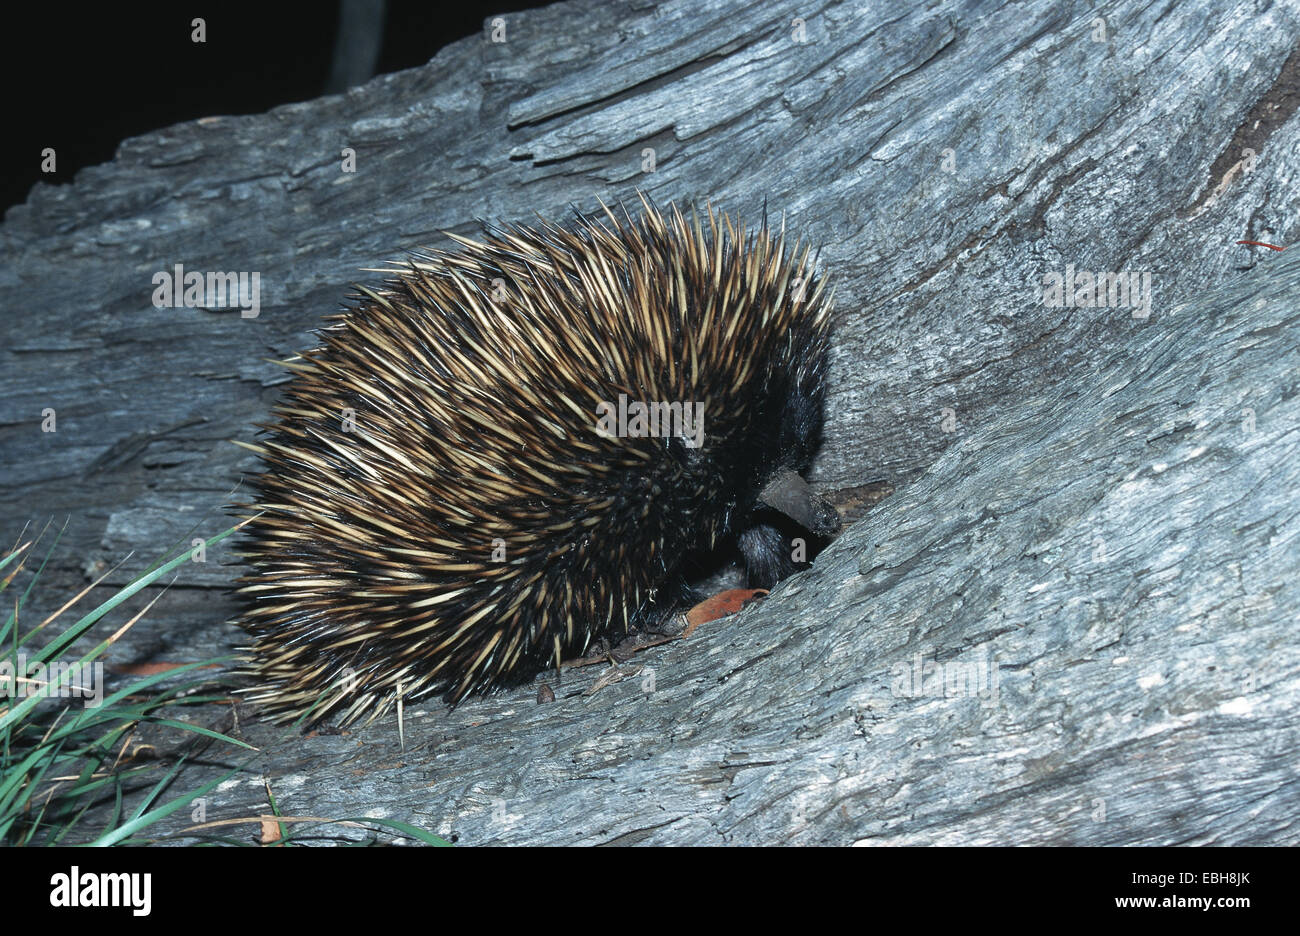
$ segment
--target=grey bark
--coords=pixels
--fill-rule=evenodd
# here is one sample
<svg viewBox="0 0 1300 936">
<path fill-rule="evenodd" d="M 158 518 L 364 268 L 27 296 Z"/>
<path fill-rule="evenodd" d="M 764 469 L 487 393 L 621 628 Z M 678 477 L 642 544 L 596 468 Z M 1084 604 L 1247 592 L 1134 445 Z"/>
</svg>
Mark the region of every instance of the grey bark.
<svg viewBox="0 0 1300 936">
<path fill-rule="evenodd" d="M 361 269 L 484 219 L 525 220 L 647 192 L 660 201 L 710 201 L 753 218 L 766 206 L 816 243 L 839 288 L 827 439 L 811 480 L 853 518 L 882 493 L 895 491 L 763 605 L 622 664 L 634 677 L 585 694 L 599 676 L 589 668 L 566 674 L 553 705 L 536 705 L 534 687 L 447 710 L 437 703 L 407 713 L 404 753 L 391 723 L 342 736 L 284 737 L 242 712 L 237 730 L 269 750 L 259 762 L 287 813 L 344 816 L 374 810 L 473 842 L 1295 842 L 1300 790 L 1294 768 L 1300 549 L 1296 537 L 1299 260 L 1236 240 L 1289 244 L 1297 234 L 1297 9 L 1291 4 L 935 4 L 908 9 L 837 4 L 616 4 L 572 2 L 505 18 L 505 43 L 473 38 L 447 48 L 427 66 L 264 116 L 200 120 L 125 142 L 113 163 L 85 171 L 70 187 L 39 186 L 0 226 L 2 320 L 0 530 L 11 539 L 28 520 L 72 517 L 43 592 L 57 605 L 88 568 L 137 552 L 111 579 L 122 582 L 168 545 L 227 526 L 219 508 L 254 462 L 226 439 L 249 438 L 286 375 L 270 361 L 300 350 Z M 116 661 L 195 660 L 237 642 L 226 620 L 236 547 L 222 547 L 191 567 L 113 654 Z M 190 269 L 260 271 L 262 314 L 151 307 L 152 275 L 179 262 Z M 1151 308 L 1052 307 L 1041 300 L 1045 274 L 1067 270 L 1152 274 Z M 209 819 L 265 811 L 260 775 L 225 788 L 210 801 Z M 182 790 L 212 776 L 211 764 L 183 773 Z M 357 151 L 357 173 L 339 171 L 344 146 Z M 56 411 L 58 432 L 39 431 L 44 408 Z"/>
</svg>

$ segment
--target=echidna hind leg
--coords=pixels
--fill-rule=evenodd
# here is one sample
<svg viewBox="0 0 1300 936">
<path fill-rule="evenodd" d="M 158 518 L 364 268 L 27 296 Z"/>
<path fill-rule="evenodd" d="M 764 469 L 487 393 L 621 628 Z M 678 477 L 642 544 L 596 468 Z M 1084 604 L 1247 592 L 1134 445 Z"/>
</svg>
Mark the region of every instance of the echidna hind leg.
<svg viewBox="0 0 1300 936">
<path fill-rule="evenodd" d="M 657 588 L 654 601 L 646 604 L 634 624 L 638 629 L 649 633 L 674 635 L 680 631 L 679 613 L 694 605 L 701 597 L 688 583 L 685 576 L 678 574 Z"/>
</svg>

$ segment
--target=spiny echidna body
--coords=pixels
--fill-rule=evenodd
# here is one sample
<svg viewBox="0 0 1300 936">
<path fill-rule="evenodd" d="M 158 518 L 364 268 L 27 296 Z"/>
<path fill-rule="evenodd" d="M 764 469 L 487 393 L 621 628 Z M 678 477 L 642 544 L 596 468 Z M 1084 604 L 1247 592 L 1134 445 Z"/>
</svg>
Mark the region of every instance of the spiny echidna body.
<svg viewBox="0 0 1300 936">
<path fill-rule="evenodd" d="M 266 438 L 254 446 L 268 467 L 254 480 L 248 574 L 240 590 L 250 603 L 240 622 L 253 637 L 246 669 L 256 680 L 250 696 L 279 717 L 334 715 L 342 723 L 381 714 L 398 698 L 442 694 L 448 701 L 519 681 L 584 651 L 594 639 L 652 623 L 673 610 L 685 593 L 684 557 L 735 535 L 754 585 L 769 585 L 795 568 L 763 490 L 807 465 L 820 439 L 830 301 L 808 255 L 766 227 L 747 234 L 724 214 L 662 213 L 646 202 L 642 214 L 579 219 L 573 226 L 502 227 L 454 252 L 420 253 L 379 290 L 362 289 L 353 306 L 322 332 L 322 346 L 286 363 L 295 373 Z M 788 514 L 816 533 L 834 529 L 822 506 L 806 498 Z"/>
</svg>

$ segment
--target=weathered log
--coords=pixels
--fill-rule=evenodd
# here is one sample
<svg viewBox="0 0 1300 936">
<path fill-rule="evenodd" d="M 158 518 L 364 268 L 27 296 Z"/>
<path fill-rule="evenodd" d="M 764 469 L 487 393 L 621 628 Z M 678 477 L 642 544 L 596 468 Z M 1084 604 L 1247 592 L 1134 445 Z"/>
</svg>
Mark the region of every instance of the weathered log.
<svg viewBox="0 0 1300 936">
<path fill-rule="evenodd" d="M 894 493 L 763 605 L 622 665 L 636 677 L 584 695 L 598 677 L 589 668 L 566 674 L 554 705 L 536 706 L 534 687 L 446 710 L 436 702 L 407 713 L 404 753 L 389 722 L 344 736 L 282 739 L 261 764 L 287 813 L 349 816 L 374 809 L 473 842 L 1294 842 L 1297 570 L 1297 260 L 1238 240 L 1287 244 L 1297 233 L 1297 13 L 1291 6 L 1087 4 L 885 6 L 574 3 L 528 12 L 445 50 L 427 66 L 257 117 L 211 118 L 124 142 L 115 160 L 58 189 L 42 186 L 0 226 L 2 322 L 0 528 L 11 539 L 28 520 L 72 518 L 42 594 L 55 606 L 87 567 L 137 552 L 111 579 L 123 582 L 166 546 L 225 527 L 219 507 L 254 463 L 226 439 L 249 438 L 285 375 L 271 360 L 300 350 L 361 268 L 485 219 L 522 220 L 648 192 L 658 200 L 705 201 L 753 216 L 766 207 L 821 244 L 839 304 L 827 442 L 811 479 L 842 506 L 894 487 Z M 225 621 L 236 546 L 194 564 L 114 654 L 117 661 L 201 658 L 238 640 Z M 175 267 L 260 273 L 261 313 L 153 307 L 153 276 Z M 262 811 L 266 789 L 259 778 L 214 796 L 208 818 Z M 263 745 L 280 733 L 243 718 L 238 730 Z M 1109 274 L 1097 300 L 1076 270 Z M 215 766 L 185 772 L 181 787 L 198 786 Z M 985 673 L 985 699 L 958 683 Z M 1056 274 L 1074 303 L 1052 306 Z M 356 173 L 341 171 L 343 148 L 356 150 Z"/>
</svg>

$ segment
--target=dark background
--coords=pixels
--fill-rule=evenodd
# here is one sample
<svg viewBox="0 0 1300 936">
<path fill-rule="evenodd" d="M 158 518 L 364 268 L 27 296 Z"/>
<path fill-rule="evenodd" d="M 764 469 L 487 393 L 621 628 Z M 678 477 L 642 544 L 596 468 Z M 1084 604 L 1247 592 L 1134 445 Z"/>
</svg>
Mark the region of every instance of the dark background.
<svg viewBox="0 0 1300 936">
<path fill-rule="evenodd" d="M 82 167 L 110 161 L 121 140 L 175 123 L 207 116 L 259 113 L 284 103 L 313 99 L 327 92 L 340 15 L 340 0 L 309 2 L 128 3 L 64 7 L 47 1 L 12 5 L 5 11 L 7 47 L 3 62 L 7 132 L 0 183 L 0 212 L 24 201 L 36 181 L 67 185 Z M 385 16 L 376 74 L 424 65 L 443 45 L 480 32 L 487 17 L 547 5 L 539 0 L 494 0 L 490 3 L 398 0 L 370 0 L 369 7 L 384 6 Z M 192 43 L 190 22 L 200 16 L 207 23 L 206 43 Z M 54 147 L 58 173 L 41 173 L 41 150 Z"/>
</svg>

